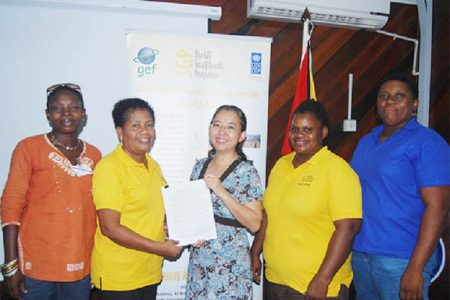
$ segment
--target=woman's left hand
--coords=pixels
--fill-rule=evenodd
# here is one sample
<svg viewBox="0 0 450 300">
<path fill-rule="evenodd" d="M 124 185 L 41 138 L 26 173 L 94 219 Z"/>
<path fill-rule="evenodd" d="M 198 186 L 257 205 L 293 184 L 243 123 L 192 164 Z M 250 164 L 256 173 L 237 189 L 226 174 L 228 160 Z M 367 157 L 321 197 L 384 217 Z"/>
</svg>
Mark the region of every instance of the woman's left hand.
<svg viewBox="0 0 450 300">
<path fill-rule="evenodd" d="M 191 244 L 194 248 L 198 248 L 206 241 L 202 240 L 199 240 L 195 242 L 196 243 Z"/>
<path fill-rule="evenodd" d="M 310 283 L 307 290 L 305 294 L 305 299 L 308 300 L 322 300 L 326 299 L 326 297 L 328 289 L 329 281 L 320 278 L 316 276 L 315 276 Z"/>
<path fill-rule="evenodd" d="M 415 270 L 409 267 L 407 267 L 401 278 L 400 283 L 400 299 L 405 300 L 416 300 L 423 299 L 423 272 L 419 270 Z"/>
<path fill-rule="evenodd" d="M 418 239 L 412 255 L 400 281 L 400 298 L 403 300 L 423 299 L 423 286 L 424 282 L 423 273 L 423 269 L 437 244 L 445 224 L 449 209 L 449 186 L 434 186 L 432 187 L 423 187 L 420 191 L 422 199 L 425 205 L 425 209 L 420 227 Z"/>
</svg>

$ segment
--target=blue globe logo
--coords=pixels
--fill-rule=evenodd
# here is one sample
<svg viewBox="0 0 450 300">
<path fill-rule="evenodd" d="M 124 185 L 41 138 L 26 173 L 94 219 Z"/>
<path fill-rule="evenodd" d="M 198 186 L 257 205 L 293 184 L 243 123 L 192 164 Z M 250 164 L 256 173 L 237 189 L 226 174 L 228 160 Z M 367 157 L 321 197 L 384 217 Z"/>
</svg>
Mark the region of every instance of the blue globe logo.
<svg viewBox="0 0 450 300">
<path fill-rule="evenodd" d="M 139 62 L 143 64 L 148 65 L 153 63 L 155 59 L 155 56 L 160 53 L 159 52 L 157 49 L 147 48 L 149 47 L 145 47 L 141 49 L 140 49 L 137 55 L 134 59 L 135 62 Z"/>
</svg>

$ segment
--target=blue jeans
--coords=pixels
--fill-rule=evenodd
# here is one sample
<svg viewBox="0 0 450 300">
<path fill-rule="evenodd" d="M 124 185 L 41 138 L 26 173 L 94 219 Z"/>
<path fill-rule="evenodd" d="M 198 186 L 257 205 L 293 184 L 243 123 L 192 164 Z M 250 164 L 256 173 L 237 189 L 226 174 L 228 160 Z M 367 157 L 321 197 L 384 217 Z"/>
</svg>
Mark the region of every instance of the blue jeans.
<svg viewBox="0 0 450 300">
<path fill-rule="evenodd" d="M 24 277 L 27 293 L 21 293 L 22 299 L 27 300 L 88 300 L 90 296 L 91 287 L 90 276 L 85 276 L 82 280 L 73 282 L 52 282 L 39 280 L 28 277 Z"/>
<path fill-rule="evenodd" d="M 352 254 L 352 267 L 354 275 L 353 283 L 356 291 L 356 300 L 389 300 L 400 299 L 400 281 L 410 259 L 404 259 L 353 251 Z M 428 300 L 428 292 L 433 270 L 438 263 L 438 258 L 437 251 L 434 251 L 426 265 L 423 274 L 424 279 L 423 296 L 423 300 Z"/>
</svg>

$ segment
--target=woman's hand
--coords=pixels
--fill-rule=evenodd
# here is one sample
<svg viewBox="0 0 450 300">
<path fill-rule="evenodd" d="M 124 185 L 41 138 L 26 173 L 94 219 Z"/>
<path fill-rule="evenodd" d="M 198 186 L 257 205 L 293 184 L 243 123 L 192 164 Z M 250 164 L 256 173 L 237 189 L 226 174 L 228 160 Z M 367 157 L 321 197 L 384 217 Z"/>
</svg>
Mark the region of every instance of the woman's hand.
<svg viewBox="0 0 450 300">
<path fill-rule="evenodd" d="M 410 267 L 407 267 L 401 278 L 400 283 L 400 299 L 405 300 L 416 300 L 423 299 L 423 270 L 414 270 Z"/>
<path fill-rule="evenodd" d="M 257 284 L 259 285 L 261 281 L 261 274 L 262 264 L 259 255 L 258 256 L 254 255 L 251 255 L 251 264 L 253 281 Z"/>
<path fill-rule="evenodd" d="M 305 294 L 305 299 L 308 300 L 322 300 L 326 299 L 326 297 L 328 289 L 329 281 L 324 279 L 318 278 L 320 277 L 315 276 L 310 283 L 307 290 Z"/>
<path fill-rule="evenodd" d="M 204 175 L 204 179 L 206 186 L 210 189 L 222 200 L 225 205 L 236 219 L 245 227 L 251 232 L 254 233 L 259 230 L 261 225 L 262 213 L 262 206 L 261 201 L 255 201 L 248 203 L 242 204 L 236 199 L 227 191 L 218 177 L 214 175 L 208 173 Z"/>
<path fill-rule="evenodd" d="M 260 284 L 261 280 L 262 263 L 260 258 L 262 251 L 265 234 L 267 226 L 267 215 L 263 209 L 262 214 L 261 228 L 255 234 L 253 242 L 251 246 L 250 255 L 251 253 L 252 272 L 253 280 L 256 284 Z"/>
<path fill-rule="evenodd" d="M 422 199 L 425 205 L 425 209 L 420 227 L 418 240 L 408 264 L 407 268 L 404 272 L 400 281 L 400 297 L 402 300 L 423 299 L 423 270 L 438 243 L 444 227 L 446 218 L 449 210 L 449 186 L 434 186 L 432 187 L 424 187 L 420 190 Z"/>
<path fill-rule="evenodd" d="M 18 238 L 19 226 L 14 224 L 10 224 L 3 227 L 3 237 L 5 258 L 5 262 L 9 262 L 11 263 L 18 258 Z M 21 299 L 19 292 L 21 290 L 26 294 L 26 288 L 23 276 L 20 270 L 19 266 L 17 266 L 18 270 L 13 276 L 4 278 L 4 286 L 6 293 L 10 298 L 15 299 Z"/>
<path fill-rule="evenodd" d="M 193 246 L 191 247 L 198 248 L 206 241 L 204 240 L 199 240 L 197 241 L 191 245 Z"/>
<path fill-rule="evenodd" d="M 22 273 L 18 269 L 17 273 L 10 277 L 6 278 L 4 278 L 4 283 L 3 285 L 5 289 L 7 295 L 12 299 L 17 299 L 21 300 L 22 299 L 20 296 L 19 291 L 20 289 L 23 293 L 27 292 Z"/>
<path fill-rule="evenodd" d="M 221 182 L 219 177 L 216 176 L 208 173 L 206 173 L 203 178 L 207 188 L 211 189 L 213 192 L 220 196 L 222 191 L 223 192 L 226 191 Z"/>
<path fill-rule="evenodd" d="M 164 242 L 162 242 L 162 245 L 161 249 L 158 254 L 161 256 L 167 257 L 170 258 L 176 258 L 180 255 L 183 248 L 177 244 L 179 244 L 179 241 L 171 240 L 167 240 Z"/>
<path fill-rule="evenodd" d="M 361 219 L 357 218 L 351 218 L 347 219 L 341 219 L 333 222 L 335 229 L 328 244 L 326 254 L 318 271 L 311 281 L 305 294 L 305 299 L 312 300 L 325 299 L 328 290 L 328 286 L 339 269 L 349 256 L 353 242 L 354 237 L 359 230 L 361 223 Z"/>
</svg>

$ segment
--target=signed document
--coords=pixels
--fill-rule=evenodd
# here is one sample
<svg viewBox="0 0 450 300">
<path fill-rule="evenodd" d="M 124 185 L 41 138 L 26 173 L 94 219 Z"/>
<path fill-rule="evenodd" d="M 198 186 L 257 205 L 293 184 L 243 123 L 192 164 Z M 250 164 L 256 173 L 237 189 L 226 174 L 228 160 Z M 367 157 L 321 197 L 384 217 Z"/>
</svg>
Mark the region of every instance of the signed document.
<svg viewBox="0 0 450 300">
<path fill-rule="evenodd" d="M 203 180 L 196 180 L 172 185 L 168 188 L 162 190 L 163 194 L 169 237 L 171 239 L 179 241 L 181 246 L 188 245 L 196 242 L 200 240 L 216 239 L 216 229 L 211 201 L 210 192 Z"/>
</svg>

